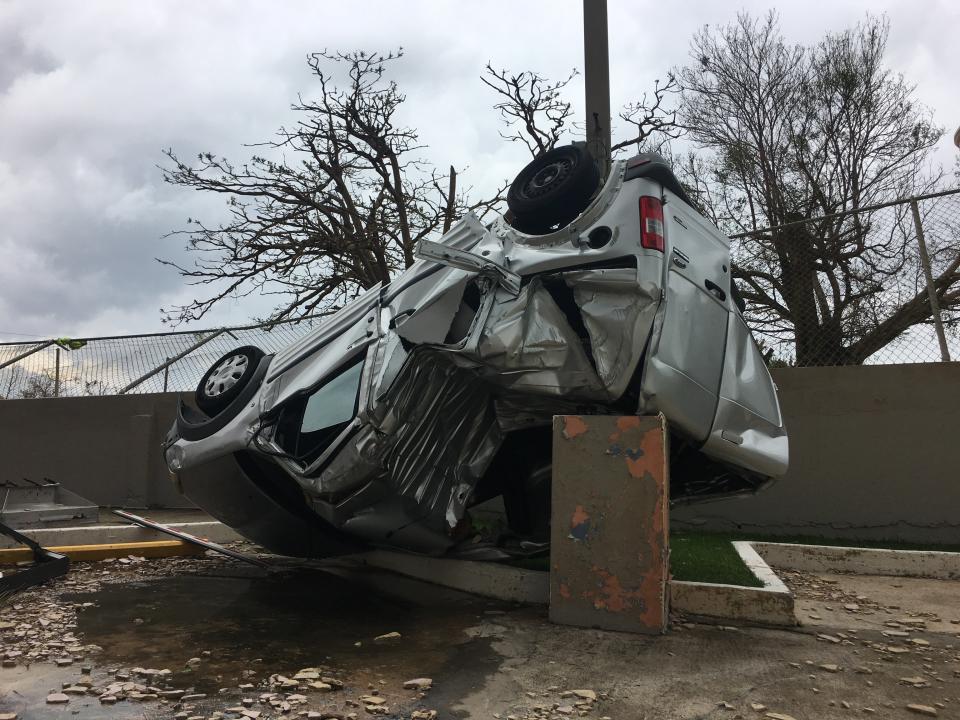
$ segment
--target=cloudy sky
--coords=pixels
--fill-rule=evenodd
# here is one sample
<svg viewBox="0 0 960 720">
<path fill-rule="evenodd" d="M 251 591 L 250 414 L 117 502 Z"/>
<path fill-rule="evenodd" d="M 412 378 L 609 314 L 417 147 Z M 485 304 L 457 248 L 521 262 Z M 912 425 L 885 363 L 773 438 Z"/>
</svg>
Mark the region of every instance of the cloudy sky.
<svg viewBox="0 0 960 720">
<path fill-rule="evenodd" d="M 161 237 L 190 216 L 213 220 L 222 212 L 222 201 L 163 185 L 157 168 L 169 146 L 185 157 L 205 150 L 237 159 L 245 157 L 244 143 L 266 139 L 290 117 L 289 104 L 299 90 L 309 96 L 313 88 L 304 61 L 306 53 L 326 48 L 383 50 L 402 45 L 407 54 L 393 75 L 408 96 L 405 120 L 419 128 L 430 161 L 468 169 L 466 177 L 480 192 L 513 175 L 526 161 L 523 148 L 500 141 L 490 93 L 477 78 L 485 63 L 559 76 L 581 65 L 581 4 L 579 0 L 488 2 L 383 2 L 97 1 L 0 0 L 0 339 L 15 340 L 35 336 L 81 336 L 161 330 L 159 309 L 195 296 L 175 272 L 154 262 L 157 256 L 183 261 L 182 241 Z M 669 68 L 685 61 L 691 34 L 703 24 L 726 24 L 739 8 L 758 14 L 776 7 L 788 38 L 803 43 L 855 23 L 867 12 L 886 12 L 892 22 L 888 63 L 918 85 L 918 99 L 935 110 L 935 120 L 952 131 L 960 121 L 960 4 L 953 0 L 868 0 L 752 2 L 610 0 L 611 83 L 614 106 L 638 96 Z M 196 327 L 242 322 L 270 311 L 271 301 L 248 297 L 219 308 Z M 951 164 L 953 151 L 945 137 L 937 155 Z M 579 108 L 583 85 L 574 83 L 569 92 Z"/>
</svg>

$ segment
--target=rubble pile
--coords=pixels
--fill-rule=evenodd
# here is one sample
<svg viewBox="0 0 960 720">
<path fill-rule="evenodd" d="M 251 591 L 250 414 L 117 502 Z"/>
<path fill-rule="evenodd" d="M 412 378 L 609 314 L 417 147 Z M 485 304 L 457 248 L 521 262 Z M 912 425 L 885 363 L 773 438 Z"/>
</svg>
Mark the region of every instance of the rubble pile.
<svg viewBox="0 0 960 720">
<path fill-rule="evenodd" d="M 177 557 L 146 561 L 143 557 L 129 556 L 124 558 L 72 564 L 68 575 L 45 587 L 32 588 L 17 595 L 4 607 L 0 627 L 0 663 L 4 668 L 43 662 L 51 662 L 64 667 L 80 663 L 101 650 L 98 646 L 85 644 L 74 635 L 78 612 L 93 606 L 93 602 L 76 602 L 65 599 L 66 595 L 94 593 L 101 589 L 101 585 L 130 582 L 211 568 L 228 561 L 220 556 L 208 557 Z"/>
</svg>

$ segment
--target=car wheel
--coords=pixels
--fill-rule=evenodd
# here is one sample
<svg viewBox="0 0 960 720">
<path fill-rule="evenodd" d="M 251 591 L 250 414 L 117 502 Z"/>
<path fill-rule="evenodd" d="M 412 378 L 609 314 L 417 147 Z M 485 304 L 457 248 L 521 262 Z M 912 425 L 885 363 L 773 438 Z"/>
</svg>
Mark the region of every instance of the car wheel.
<svg viewBox="0 0 960 720">
<path fill-rule="evenodd" d="M 260 361 L 264 356 L 264 352 L 255 346 L 244 346 L 228 353 L 215 362 L 201 379 L 195 393 L 196 404 L 203 411 L 212 417 L 220 413 L 237 397 L 252 378 Z"/>
<path fill-rule="evenodd" d="M 567 224 L 585 210 L 600 182 L 599 172 L 592 157 L 584 146 L 570 145 L 553 149 L 536 158 L 521 171 L 512 184 L 507 195 L 508 207 L 515 217 L 514 225 L 522 231 L 532 234 L 545 234 L 556 226 Z"/>
</svg>

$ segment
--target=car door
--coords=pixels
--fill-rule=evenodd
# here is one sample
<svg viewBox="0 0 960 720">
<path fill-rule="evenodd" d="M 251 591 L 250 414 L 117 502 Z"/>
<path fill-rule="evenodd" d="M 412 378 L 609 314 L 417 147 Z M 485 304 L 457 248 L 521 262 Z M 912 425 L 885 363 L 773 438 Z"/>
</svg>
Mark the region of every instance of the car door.
<svg viewBox="0 0 960 720">
<path fill-rule="evenodd" d="M 664 318 L 658 342 L 648 362 L 645 384 L 648 394 L 654 397 L 657 407 L 676 425 L 697 440 L 705 440 L 710 432 L 716 408 L 722 372 L 729 313 L 731 309 L 728 240 L 680 199 L 667 192 L 663 211 L 664 217 L 666 265 L 664 283 Z"/>
</svg>

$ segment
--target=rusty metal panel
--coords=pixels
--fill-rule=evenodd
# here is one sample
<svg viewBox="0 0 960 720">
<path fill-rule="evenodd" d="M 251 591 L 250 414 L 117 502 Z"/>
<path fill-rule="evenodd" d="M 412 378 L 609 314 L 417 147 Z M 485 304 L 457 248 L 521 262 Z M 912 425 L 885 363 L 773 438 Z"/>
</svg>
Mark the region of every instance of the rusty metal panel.
<svg viewBox="0 0 960 720">
<path fill-rule="evenodd" d="M 553 419 L 553 459 L 550 592 L 550 619 L 555 622 L 579 626 L 653 634 L 664 633 L 667 621 L 668 575 L 668 475 L 665 422 L 662 416 L 598 416 L 564 415 Z"/>
</svg>

